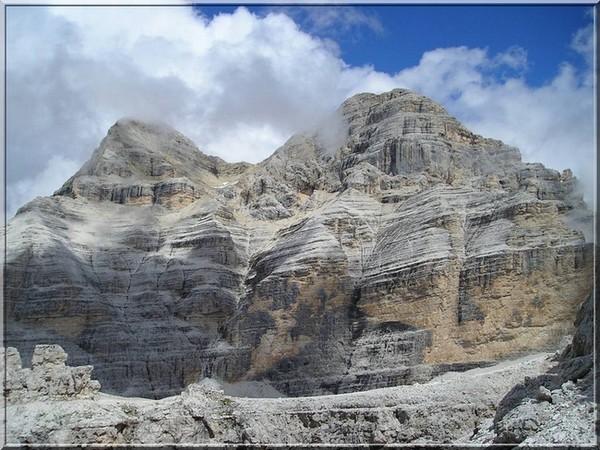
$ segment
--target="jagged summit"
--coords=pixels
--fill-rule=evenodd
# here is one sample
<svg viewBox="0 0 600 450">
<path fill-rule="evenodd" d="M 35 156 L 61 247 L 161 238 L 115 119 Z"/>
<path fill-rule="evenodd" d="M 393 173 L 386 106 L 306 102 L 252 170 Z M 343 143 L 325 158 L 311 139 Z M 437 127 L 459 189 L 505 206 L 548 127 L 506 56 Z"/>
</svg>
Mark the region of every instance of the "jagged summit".
<svg viewBox="0 0 600 450">
<path fill-rule="evenodd" d="M 198 150 L 193 142 L 180 133 L 165 124 L 152 124 L 128 118 L 124 118 L 116 122 L 108 131 L 107 135 L 96 152 L 79 173 L 98 176 L 115 175 L 122 177 L 144 177 L 179 176 L 190 175 L 190 166 L 185 164 L 192 161 L 209 171 L 216 172 L 217 157 L 209 158 Z"/>
<path fill-rule="evenodd" d="M 180 208 L 205 195 L 214 187 L 241 174 L 252 166 L 247 163 L 230 164 L 215 156 L 209 156 L 201 152 L 190 139 L 165 124 L 152 124 L 129 118 L 125 118 L 116 122 L 109 130 L 107 135 L 83 167 L 57 191 L 54 195 L 80 196 L 98 201 L 109 200 L 119 203 L 162 204 L 172 208 Z"/>
<path fill-rule="evenodd" d="M 484 138 L 471 132 L 453 117 L 449 115 L 441 105 L 422 95 L 408 90 L 397 89 L 390 92 L 378 95 L 370 94 L 360 94 L 346 101 L 341 108 L 349 129 L 345 155 L 349 160 L 345 161 L 346 166 L 364 161 L 371 163 L 383 172 L 392 175 L 405 174 L 427 170 L 432 174 L 444 175 L 444 172 L 455 170 L 460 168 L 470 170 L 475 174 L 482 174 L 503 171 L 507 163 L 520 163 L 520 154 L 518 150 L 508 146 L 497 140 Z"/>
<path fill-rule="evenodd" d="M 262 381 L 289 395 L 340 393 L 426 380 L 443 371 L 468 369 L 511 355 L 553 348 L 571 329 L 577 308 L 592 287 L 592 246 L 573 225 L 572 215 L 589 222 L 570 171 L 559 172 L 539 164 L 522 163 L 518 149 L 471 133 L 434 101 L 410 91 L 398 90 L 383 94 L 360 94 L 348 100 L 316 130 L 295 134 L 269 158 L 256 165 L 228 163 L 200 152 L 191 142 L 173 129 L 128 119 L 116 122 L 89 161 L 52 197 L 35 199 L 8 223 L 6 234 L 6 342 L 27 357 L 37 343 L 60 344 L 76 364 L 94 364 L 97 377 L 108 392 L 155 397 L 176 394 L 188 384 L 209 376 L 227 382 Z"/>
<path fill-rule="evenodd" d="M 404 89 L 397 89 L 383 94 L 358 94 L 349 99 L 317 130 L 294 135 L 270 157 L 255 166 L 245 163 L 230 164 L 217 157 L 205 155 L 185 136 L 165 124 L 152 124 L 129 118 L 120 119 L 110 130 L 90 159 L 55 195 L 81 196 L 96 200 L 110 200 L 120 203 L 163 204 L 179 207 L 204 196 L 211 196 L 225 184 L 239 183 L 246 204 L 268 193 L 273 199 L 266 202 L 276 206 L 280 218 L 289 217 L 288 208 L 297 194 L 311 195 L 316 189 L 334 193 L 353 187 L 371 194 L 378 193 L 401 180 L 406 185 L 441 183 L 458 186 L 466 183 L 474 187 L 495 177 L 503 189 L 519 190 L 515 175 L 522 163 L 519 150 L 494 139 L 486 139 L 469 131 L 436 102 L 418 93 Z M 182 192 L 191 197 L 181 202 L 161 202 L 160 194 L 171 196 Z M 278 192 L 271 192 L 273 184 Z"/>
<path fill-rule="evenodd" d="M 576 182 L 567 170 L 564 175 L 540 164 L 523 164 L 519 150 L 498 140 L 486 138 L 472 133 L 446 111 L 441 105 L 422 95 L 405 89 L 397 89 L 383 94 L 359 94 L 347 100 L 319 129 L 294 135 L 270 157 L 258 165 L 252 176 L 242 179 L 243 196 L 253 212 L 271 218 L 287 218 L 294 214 L 289 207 L 299 207 L 303 199 L 296 194 L 311 196 L 314 191 L 339 192 L 352 188 L 394 203 L 400 189 L 407 195 L 435 185 L 451 186 L 478 189 L 518 192 L 526 181 L 532 189 L 539 189 L 542 196 L 547 195 L 569 202 L 581 202 L 580 198 L 574 198 Z M 560 179 L 565 182 L 560 185 L 549 181 Z"/>
</svg>

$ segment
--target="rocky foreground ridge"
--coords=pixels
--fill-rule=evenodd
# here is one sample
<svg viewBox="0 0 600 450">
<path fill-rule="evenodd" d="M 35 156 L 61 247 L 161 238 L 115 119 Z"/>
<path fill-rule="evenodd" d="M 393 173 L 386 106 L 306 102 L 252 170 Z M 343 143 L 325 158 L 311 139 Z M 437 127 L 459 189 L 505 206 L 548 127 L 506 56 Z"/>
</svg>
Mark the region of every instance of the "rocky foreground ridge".
<svg viewBox="0 0 600 450">
<path fill-rule="evenodd" d="M 266 381 L 284 395 L 298 396 L 343 393 L 427 381 L 442 373 L 490 365 L 497 360 L 555 348 L 572 329 L 577 309 L 592 289 L 593 253 L 585 232 L 593 219 L 577 191 L 577 181 L 568 170 L 561 172 L 522 161 L 518 149 L 471 133 L 435 102 L 416 93 L 399 89 L 381 95 L 361 94 L 347 100 L 321 130 L 297 134 L 260 165 L 234 164 L 202 154 L 191 141 L 169 127 L 123 118 L 112 127 L 89 161 L 50 198 L 38 198 L 20 209 L 7 226 L 5 288 L 6 345 L 17 349 L 27 361 L 37 344 L 60 344 L 75 366 L 92 365 L 105 393 L 160 398 L 178 394 L 187 386 L 208 376 L 229 383 Z"/>
<path fill-rule="evenodd" d="M 242 398 L 225 395 L 213 379 L 191 384 L 180 395 L 157 400 L 119 397 L 98 393 L 98 382 L 89 379 L 90 367 L 70 367 L 65 365 L 66 353 L 57 345 L 36 346 L 31 369 L 23 369 L 18 351 L 8 347 L 6 354 L 7 444 L 12 445 L 43 444 L 151 444 L 155 445 L 182 444 L 306 445 L 333 444 L 352 447 L 358 444 L 467 445 L 485 446 L 504 444 L 547 449 L 547 445 L 561 445 L 565 448 L 593 448 L 597 441 L 595 430 L 594 373 L 592 296 L 580 309 L 577 321 L 578 328 L 571 344 L 560 354 L 538 354 L 483 369 L 475 369 L 462 373 L 447 373 L 427 383 L 378 389 L 359 393 L 299 398 Z"/>
</svg>

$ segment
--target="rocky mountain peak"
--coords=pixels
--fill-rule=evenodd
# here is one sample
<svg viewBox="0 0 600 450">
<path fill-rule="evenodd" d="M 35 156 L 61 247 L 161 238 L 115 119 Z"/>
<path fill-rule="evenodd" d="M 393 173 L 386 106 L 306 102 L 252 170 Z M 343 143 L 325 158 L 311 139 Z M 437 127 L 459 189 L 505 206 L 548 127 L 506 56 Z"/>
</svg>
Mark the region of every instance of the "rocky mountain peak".
<svg viewBox="0 0 600 450">
<path fill-rule="evenodd" d="M 130 118 L 124 118 L 116 122 L 108 131 L 107 135 L 82 168 L 57 191 L 55 195 L 80 196 L 96 200 L 109 200 L 119 203 L 154 204 L 159 203 L 170 207 L 179 208 L 208 193 L 213 187 L 222 184 L 221 177 L 227 179 L 240 175 L 252 165 L 246 163 L 230 164 L 218 157 L 206 155 L 199 150 L 192 141 L 166 124 L 145 122 Z"/>
<path fill-rule="evenodd" d="M 471 132 L 453 117 L 449 115 L 441 105 L 422 95 L 408 90 L 397 89 L 390 92 L 378 95 L 364 94 L 353 97 L 343 104 L 341 111 L 348 124 L 348 137 L 341 152 L 344 168 L 364 161 L 370 163 L 384 173 L 390 175 L 408 175 L 426 172 L 431 176 L 450 178 L 458 171 L 467 171 L 474 175 L 498 174 L 506 172 L 507 166 L 520 163 L 520 154 L 518 150 L 493 139 L 486 139 Z"/>
<path fill-rule="evenodd" d="M 179 393 L 184 386 L 208 376 L 230 382 L 261 381 L 289 395 L 341 393 L 426 380 L 441 372 L 476 367 L 512 355 L 552 348 L 571 330 L 577 308 L 592 288 L 593 248 L 579 229 L 593 219 L 576 193 L 577 180 L 570 174 L 521 161 L 518 149 L 471 133 L 434 101 L 408 90 L 377 94 L 360 94 L 348 100 L 316 130 L 295 134 L 269 158 L 256 165 L 228 163 L 200 152 L 193 143 L 171 128 L 127 119 L 115 123 L 88 162 L 51 198 L 38 199 L 25 208 L 6 226 L 6 342 L 26 356 L 39 344 L 60 344 L 77 365 L 93 364 L 101 384 L 110 392 L 159 397 Z"/>
<path fill-rule="evenodd" d="M 460 146 L 462 144 L 483 144 L 501 146 L 502 142 L 486 139 L 473 133 L 448 113 L 443 106 L 431 99 L 416 92 L 405 89 L 396 89 L 386 93 L 378 94 L 365 93 L 356 95 L 345 101 L 336 113 L 341 119 L 339 125 L 346 128 L 347 142 L 370 140 L 376 133 L 378 137 L 385 137 L 380 133 L 388 133 L 390 137 L 401 137 L 405 139 L 430 140 L 438 140 L 450 145 Z M 353 148 L 361 154 L 365 148 Z"/>
<path fill-rule="evenodd" d="M 210 164 L 208 158 L 202 154 L 190 140 L 165 124 L 150 123 L 128 118 L 124 118 L 116 122 L 108 131 L 107 135 L 90 159 L 78 173 L 79 175 L 100 176 L 107 176 L 114 175 L 122 178 L 135 177 L 141 178 L 167 176 L 175 177 L 183 175 L 182 171 L 189 160 L 195 160 L 199 162 L 203 159 L 207 160 L 207 170 L 214 170 L 215 163 Z"/>
<path fill-rule="evenodd" d="M 294 214 L 293 209 L 303 205 L 303 196 L 310 196 L 314 191 L 341 192 L 351 188 L 384 201 L 396 201 L 398 188 L 409 195 L 435 185 L 517 192 L 523 180 L 531 175 L 521 170 L 538 170 L 522 163 L 520 151 L 498 140 L 486 138 L 472 133 L 435 101 L 415 92 L 403 88 L 381 94 L 358 94 L 344 102 L 341 107 L 315 130 L 294 135 L 269 158 L 258 165 L 252 176 L 242 181 L 243 197 L 256 215 L 272 218 L 287 218 Z M 572 192 L 572 185 L 555 185 L 564 199 Z M 557 171 L 550 178 L 558 182 Z"/>
<path fill-rule="evenodd" d="M 341 109 L 350 122 L 359 117 L 365 117 L 367 123 L 373 123 L 378 122 L 387 117 L 390 117 L 398 113 L 415 113 L 441 115 L 448 115 L 446 109 L 441 105 L 428 97 L 411 90 L 398 88 L 388 92 L 380 94 L 364 93 L 358 94 L 343 102 Z"/>
</svg>

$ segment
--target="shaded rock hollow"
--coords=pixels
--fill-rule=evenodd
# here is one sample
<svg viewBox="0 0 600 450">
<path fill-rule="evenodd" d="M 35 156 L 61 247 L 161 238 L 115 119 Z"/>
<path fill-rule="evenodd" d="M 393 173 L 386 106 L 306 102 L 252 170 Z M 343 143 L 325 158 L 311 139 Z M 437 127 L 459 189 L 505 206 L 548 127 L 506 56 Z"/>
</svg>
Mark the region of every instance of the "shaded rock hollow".
<svg viewBox="0 0 600 450">
<path fill-rule="evenodd" d="M 89 161 L 50 198 L 39 198 L 24 206 L 8 224 L 5 285 L 6 345 L 18 348 L 26 359 L 37 343 L 61 344 L 75 365 L 92 364 L 105 392 L 158 398 L 181 392 L 186 385 L 208 376 L 230 382 L 265 380 L 289 396 L 340 393 L 426 380 L 440 372 L 470 368 L 512 355 L 554 348 L 571 329 L 577 309 L 592 287 L 593 249 L 579 229 L 592 222 L 569 170 L 559 173 L 540 164 L 522 163 L 518 149 L 471 133 L 435 102 L 416 93 L 399 89 L 381 95 L 361 94 L 346 101 L 321 130 L 297 134 L 260 165 L 234 164 L 202 154 L 191 141 L 169 127 L 125 119 L 116 122 Z"/>
</svg>

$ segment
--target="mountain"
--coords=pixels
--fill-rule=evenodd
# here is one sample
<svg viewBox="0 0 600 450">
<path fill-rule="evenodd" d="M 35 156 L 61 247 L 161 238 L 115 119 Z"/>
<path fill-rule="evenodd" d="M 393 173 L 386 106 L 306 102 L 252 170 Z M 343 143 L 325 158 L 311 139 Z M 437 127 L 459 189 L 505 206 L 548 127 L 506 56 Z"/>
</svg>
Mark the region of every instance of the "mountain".
<svg viewBox="0 0 600 450">
<path fill-rule="evenodd" d="M 73 365 L 91 365 L 105 392 L 160 398 L 182 392 L 184 387 L 207 376 L 229 383 L 266 381 L 283 394 L 299 396 L 347 392 L 426 381 L 443 372 L 466 370 L 512 356 L 556 348 L 563 337 L 572 331 L 577 309 L 593 288 L 593 244 L 585 239 L 593 217 L 578 193 L 577 182 L 569 170 L 559 172 L 535 163 L 524 163 L 517 148 L 473 134 L 435 102 L 414 92 L 399 89 L 379 95 L 360 94 L 349 99 L 317 130 L 294 135 L 268 159 L 256 165 L 229 162 L 201 153 L 189 139 L 167 126 L 123 118 L 114 125 L 86 164 L 50 198 L 38 198 L 21 208 L 7 226 L 5 288 L 6 345 L 17 348 L 26 361 L 37 343 L 62 345 Z"/>
</svg>

